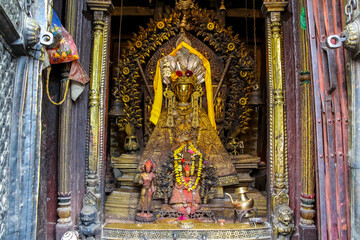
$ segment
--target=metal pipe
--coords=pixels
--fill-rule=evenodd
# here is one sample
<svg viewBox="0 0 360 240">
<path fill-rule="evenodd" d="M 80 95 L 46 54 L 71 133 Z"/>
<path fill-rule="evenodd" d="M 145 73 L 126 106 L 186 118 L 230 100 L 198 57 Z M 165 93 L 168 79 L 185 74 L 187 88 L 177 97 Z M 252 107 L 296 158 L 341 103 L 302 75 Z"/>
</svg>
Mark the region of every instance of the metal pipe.
<svg viewBox="0 0 360 240">
<path fill-rule="evenodd" d="M 150 87 L 146 78 L 140 62 L 139 59 L 136 59 L 136 62 L 138 66 L 142 77 L 146 85 L 146 88 L 150 97 L 152 102 L 154 101 L 154 98 L 150 89 Z"/>
<path fill-rule="evenodd" d="M 213 101 L 215 102 L 217 94 L 218 94 L 220 90 L 224 80 L 227 72 L 229 68 L 231 61 L 233 57 L 231 54 L 227 60 L 222 76 L 216 91 L 213 97 Z"/>
</svg>

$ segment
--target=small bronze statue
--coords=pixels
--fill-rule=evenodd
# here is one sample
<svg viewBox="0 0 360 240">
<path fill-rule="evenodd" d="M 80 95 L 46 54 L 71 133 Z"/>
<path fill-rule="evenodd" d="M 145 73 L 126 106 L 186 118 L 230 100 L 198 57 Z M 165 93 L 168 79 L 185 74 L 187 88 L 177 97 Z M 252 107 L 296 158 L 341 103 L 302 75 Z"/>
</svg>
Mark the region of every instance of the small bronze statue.
<svg viewBox="0 0 360 240">
<path fill-rule="evenodd" d="M 142 172 L 140 176 L 139 182 L 142 186 L 140 200 L 138 206 L 138 210 L 142 211 L 139 213 L 137 213 L 136 220 L 140 222 L 150 222 L 154 221 L 154 217 L 152 213 L 151 214 L 152 196 L 153 194 L 156 190 L 156 181 L 155 166 L 149 159 L 144 165 L 142 168 Z"/>
<path fill-rule="evenodd" d="M 219 93 L 216 98 L 214 106 L 215 110 L 215 118 L 217 123 L 221 122 L 223 119 L 223 112 L 224 104 L 222 98 Z"/>
<path fill-rule="evenodd" d="M 294 230 L 294 225 L 293 212 L 290 208 L 290 207 L 284 204 L 276 207 L 273 222 L 273 229 L 274 237 L 277 239 L 285 240 L 289 240 Z"/>
</svg>

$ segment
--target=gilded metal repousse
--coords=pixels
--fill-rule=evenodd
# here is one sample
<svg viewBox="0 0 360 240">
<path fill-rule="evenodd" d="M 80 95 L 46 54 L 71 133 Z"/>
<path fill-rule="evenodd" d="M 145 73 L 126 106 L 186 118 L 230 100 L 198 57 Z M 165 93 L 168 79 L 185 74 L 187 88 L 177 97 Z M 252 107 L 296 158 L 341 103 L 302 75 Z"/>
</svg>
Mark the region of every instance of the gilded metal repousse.
<svg viewBox="0 0 360 240">
<path fill-rule="evenodd" d="M 104 103 L 106 68 L 107 51 L 108 25 L 109 17 L 105 12 L 95 11 L 93 25 L 94 25 L 93 38 L 93 43 L 91 73 L 91 77 L 89 95 L 89 121 L 90 127 L 89 131 L 90 136 L 88 150 L 88 168 L 89 173 L 93 171 L 95 175 L 102 171 L 103 159 L 103 146 L 104 138 L 103 140 L 104 122 L 104 109 L 105 103 Z M 96 194 L 98 194 L 99 186 L 91 189 Z M 98 180 L 96 184 L 100 184 Z"/>
<path fill-rule="evenodd" d="M 225 129 L 229 129 L 233 126 L 238 126 L 244 133 L 248 128 L 248 123 L 252 109 L 247 105 L 238 105 L 239 98 L 248 98 L 254 82 L 254 76 L 252 70 L 253 62 L 245 46 L 233 32 L 231 27 L 226 28 L 214 21 L 212 17 L 205 10 L 200 8 L 195 4 L 193 8 L 187 14 L 186 24 L 207 44 L 213 47 L 215 53 L 220 57 L 222 61 L 226 61 L 229 57 L 230 53 L 232 54 L 232 63 L 228 71 L 230 76 L 229 83 L 229 92 L 227 96 L 229 100 L 226 105 L 226 115 L 223 124 Z M 129 43 L 129 52 L 119 60 L 118 68 L 115 68 L 116 74 L 119 69 L 119 77 L 114 79 L 114 87 L 118 89 L 121 95 L 126 95 L 130 98 L 129 102 L 124 103 L 124 111 L 128 122 L 132 122 L 137 127 L 141 127 L 143 122 L 141 104 L 141 97 L 140 70 L 136 62 L 137 60 L 142 64 L 147 63 L 150 56 L 154 54 L 158 58 L 150 58 L 150 64 L 146 71 L 150 79 L 153 79 L 157 60 L 168 53 L 168 48 L 164 48 L 161 53 L 155 52 L 159 47 L 166 46 L 167 43 L 173 41 L 174 37 L 180 32 L 179 25 L 181 23 L 182 12 L 177 9 L 173 9 L 171 13 L 163 18 L 156 21 L 151 19 L 146 29 L 141 27 L 139 32 L 135 34 Z M 213 51 L 209 49 L 202 53 L 205 57 L 209 58 L 211 63 Z M 214 68 L 216 75 L 221 75 L 221 71 L 217 73 L 221 68 Z M 212 31 L 208 31 L 208 23 L 212 23 L 211 24 Z M 159 22 L 165 25 L 160 24 L 162 28 L 158 28 Z M 168 45 L 170 50 L 175 47 Z M 187 36 L 191 37 L 190 33 L 186 32 Z M 218 77 L 213 77 L 213 79 L 221 79 Z M 151 129 L 147 125 L 145 129 Z M 124 74 L 124 68 L 125 72 L 130 74 Z"/>
<path fill-rule="evenodd" d="M 270 120 L 270 175 L 271 207 L 273 212 L 278 203 L 277 200 L 281 202 L 285 201 L 288 205 L 288 197 L 281 197 L 279 196 L 284 194 L 287 196 L 287 182 L 285 182 L 286 174 L 284 166 L 285 166 L 284 146 L 286 141 L 285 134 L 284 101 L 282 62 L 283 62 L 282 55 L 282 47 L 280 22 L 270 22 L 273 21 L 280 21 L 280 13 L 276 12 L 271 12 L 272 15 L 271 20 L 268 20 L 268 33 L 269 63 L 269 82 L 270 102 L 270 112 L 269 116 Z"/>
<path fill-rule="evenodd" d="M 287 147 L 286 115 L 284 79 L 284 64 L 281 15 L 288 3 L 287 1 L 265 1 L 264 6 L 268 13 L 266 25 L 267 27 L 267 43 L 268 47 L 269 85 L 269 155 L 270 203 L 270 209 L 275 231 L 277 228 L 278 217 L 280 206 L 284 206 L 288 208 L 289 203 L 288 188 L 288 170 Z M 282 235 L 278 235 L 274 231 L 274 237 L 281 239 Z M 292 216 L 292 211 L 288 213 Z"/>
<path fill-rule="evenodd" d="M 293 232 L 295 227 L 294 226 L 293 212 L 290 208 L 290 207 L 284 204 L 280 205 L 278 205 L 275 210 L 273 222 L 273 230 L 274 236 L 276 239 L 283 240 L 290 240 L 291 235 Z"/>
<path fill-rule="evenodd" d="M 108 56 L 107 47 L 109 19 L 109 12 L 111 12 L 113 8 L 111 1 L 87 1 L 87 4 L 93 12 L 92 55 L 90 77 L 89 104 L 89 126 L 87 138 L 87 176 L 86 180 L 87 194 L 84 198 L 84 205 L 82 211 L 84 211 L 83 217 L 80 218 L 83 223 L 81 231 L 83 235 L 90 236 L 96 235 L 98 231 L 93 229 L 89 229 L 86 225 L 88 218 L 87 214 L 91 214 L 95 222 L 99 223 L 99 215 L 93 216 L 92 210 L 94 207 L 98 209 L 101 198 L 100 190 L 101 174 L 103 170 L 104 134 L 105 85 L 106 71 L 107 73 L 106 65 Z M 94 197 L 88 197 L 89 201 L 85 201 L 86 196 L 90 196 L 90 195 Z M 91 233 L 90 235 L 86 233 Z"/>
<path fill-rule="evenodd" d="M 179 228 L 172 224 L 162 224 L 161 229 L 154 229 L 154 225 L 150 225 L 143 230 L 138 229 L 138 226 L 131 230 L 123 224 L 109 224 L 104 226 L 103 239 L 175 239 L 205 239 L 203 238 L 212 239 L 271 239 L 271 228 L 267 223 L 262 227 L 252 228 L 247 225 L 233 224 L 226 224 L 225 226 L 232 226 L 227 228 L 219 225 L 212 225 L 204 226 L 204 224 L 194 224 L 194 228 L 185 230 Z M 212 231 L 206 231 L 204 230 L 211 230 Z"/>
<path fill-rule="evenodd" d="M 194 0 L 180 0 L 176 1 L 176 8 L 180 10 L 185 10 L 190 9 L 194 7 Z"/>
</svg>

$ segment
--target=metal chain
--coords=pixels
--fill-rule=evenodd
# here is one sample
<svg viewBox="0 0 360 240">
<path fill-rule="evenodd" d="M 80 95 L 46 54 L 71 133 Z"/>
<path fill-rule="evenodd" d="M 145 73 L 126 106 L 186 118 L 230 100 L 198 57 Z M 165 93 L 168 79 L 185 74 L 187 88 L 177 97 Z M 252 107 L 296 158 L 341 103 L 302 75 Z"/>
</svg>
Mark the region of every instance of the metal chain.
<svg viewBox="0 0 360 240">
<path fill-rule="evenodd" d="M 253 0 L 253 25 L 254 23 L 253 29 L 254 33 L 253 31 L 254 41 L 254 60 L 255 76 L 255 80 L 256 84 L 258 84 L 257 79 L 257 47 L 256 30 L 256 19 L 255 12 L 256 14 L 255 4 L 255 0 Z"/>
<path fill-rule="evenodd" d="M 32 17 L 31 12 L 31 7 L 34 2 L 34 0 L 25 0 L 24 5 L 25 11 L 29 17 Z"/>
<path fill-rule="evenodd" d="M 248 19 L 246 16 L 245 21 L 245 33 L 246 31 L 245 36 L 245 41 L 247 46 L 248 44 Z M 245 8 L 246 10 L 248 6 L 247 5 L 248 0 L 245 0 Z"/>
<path fill-rule="evenodd" d="M 116 76 L 117 81 L 119 81 L 120 67 L 119 65 L 121 52 L 121 43 L 122 29 L 123 13 L 123 0 L 121 0 L 121 9 L 120 13 L 119 28 L 119 35 L 118 33 L 119 42 L 118 47 L 117 60 L 116 65 L 117 63 L 117 71 Z"/>
<path fill-rule="evenodd" d="M 343 42 L 347 41 L 347 37 L 342 35 L 332 35 L 327 37 L 326 42 L 327 47 L 331 49 L 335 49 L 341 47 Z M 357 7 L 357 0 L 348 0 L 347 4 L 345 6 L 345 13 L 347 17 L 346 25 L 347 24 L 349 24 L 352 20 L 352 16 L 353 12 Z"/>
<path fill-rule="evenodd" d="M 345 7 L 345 14 L 347 15 L 347 19 L 346 23 L 350 23 L 352 19 L 351 18 L 351 17 L 353 13 L 353 9 L 354 11 L 357 7 L 357 0 L 348 0 L 348 2 Z"/>
</svg>

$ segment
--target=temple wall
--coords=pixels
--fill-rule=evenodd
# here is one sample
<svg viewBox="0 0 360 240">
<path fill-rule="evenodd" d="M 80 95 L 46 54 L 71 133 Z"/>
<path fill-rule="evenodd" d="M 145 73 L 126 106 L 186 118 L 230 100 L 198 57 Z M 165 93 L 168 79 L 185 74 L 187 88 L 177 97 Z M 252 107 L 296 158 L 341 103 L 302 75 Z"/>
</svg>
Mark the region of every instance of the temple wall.
<svg viewBox="0 0 360 240">
<path fill-rule="evenodd" d="M 4 44 L 0 43 L 0 80 L 1 78 L 0 87 L 0 124 L 1 128 L 0 143 L 0 172 L 2 177 L 0 179 L 0 186 L 2 190 L 0 192 L 0 208 L 4 210 L 0 216 L 0 240 L 5 236 L 5 226 L 8 219 L 8 210 L 9 205 L 8 200 L 9 189 L 8 191 L 9 183 L 9 172 L 10 144 L 11 125 L 12 113 L 13 87 L 15 81 L 15 77 L 16 59 L 12 59 L 9 51 L 5 48 Z"/>
<path fill-rule="evenodd" d="M 41 128 L 40 123 L 41 114 L 42 86 L 41 75 L 44 58 L 44 46 L 51 44 L 52 40 L 43 36 L 49 36 L 47 31 L 48 0 L 28 1 L 0 0 L 0 76 L 1 80 L 0 87 L 0 118 L 1 126 L 0 149 L 0 170 L 1 174 L 0 191 L 1 202 L 0 207 L 0 239 L 36 239 L 38 212 L 38 201 L 39 185 Z"/>
</svg>

